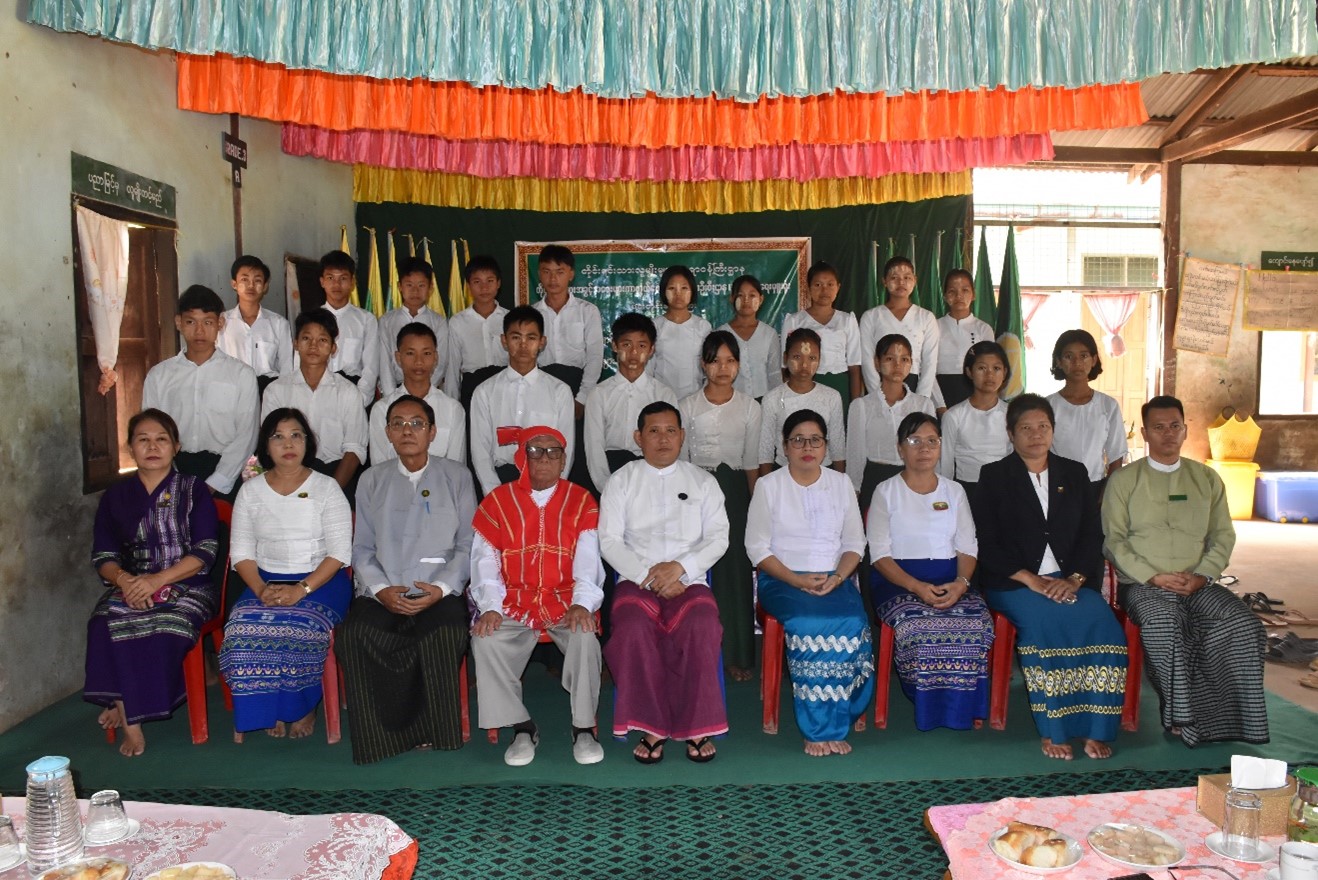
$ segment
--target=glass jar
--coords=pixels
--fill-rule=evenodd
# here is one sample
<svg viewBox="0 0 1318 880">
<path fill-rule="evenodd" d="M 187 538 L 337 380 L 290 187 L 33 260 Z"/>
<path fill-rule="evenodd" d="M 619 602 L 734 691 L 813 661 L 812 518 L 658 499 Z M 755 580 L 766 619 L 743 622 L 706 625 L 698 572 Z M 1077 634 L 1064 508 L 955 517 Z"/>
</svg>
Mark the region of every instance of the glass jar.
<svg viewBox="0 0 1318 880">
<path fill-rule="evenodd" d="M 1297 791 L 1291 802 L 1287 826 L 1287 836 L 1289 840 L 1318 843 L 1318 767 L 1298 768 L 1295 774 L 1297 779 Z"/>
<path fill-rule="evenodd" d="M 31 763 L 26 768 L 28 775 L 26 806 L 26 848 L 30 875 L 36 877 L 47 870 L 81 857 L 84 851 L 83 830 L 80 810 L 69 769 L 69 758 L 60 756 L 47 756 Z"/>
</svg>

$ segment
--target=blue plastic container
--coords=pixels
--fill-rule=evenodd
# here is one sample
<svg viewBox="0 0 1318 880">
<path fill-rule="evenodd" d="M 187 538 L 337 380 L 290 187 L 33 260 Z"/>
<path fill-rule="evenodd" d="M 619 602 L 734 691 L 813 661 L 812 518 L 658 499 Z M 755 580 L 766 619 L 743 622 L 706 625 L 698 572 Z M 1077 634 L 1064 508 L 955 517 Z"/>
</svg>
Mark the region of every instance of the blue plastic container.
<svg viewBox="0 0 1318 880">
<path fill-rule="evenodd" d="M 1260 472 L 1256 483 L 1255 508 L 1257 515 L 1275 522 L 1318 523 L 1318 472 Z"/>
</svg>

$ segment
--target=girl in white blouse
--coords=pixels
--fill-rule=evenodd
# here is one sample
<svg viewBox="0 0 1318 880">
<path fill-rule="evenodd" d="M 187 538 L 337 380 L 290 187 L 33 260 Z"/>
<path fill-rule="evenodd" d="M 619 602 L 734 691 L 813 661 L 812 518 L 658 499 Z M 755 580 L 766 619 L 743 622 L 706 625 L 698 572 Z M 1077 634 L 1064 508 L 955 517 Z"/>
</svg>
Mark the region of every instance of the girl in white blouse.
<svg viewBox="0 0 1318 880">
<path fill-rule="evenodd" d="M 970 585 L 978 551 L 973 519 L 965 491 L 955 482 L 936 473 L 941 443 L 938 420 L 924 412 L 907 414 L 897 431 L 904 471 L 877 487 L 867 518 L 867 537 L 874 568 L 871 585 L 874 606 L 883 623 L 894 631 L 894 657 L 903 691 L 914 702 L 916 727 L 922 730 L 943 727 L 966 729 L 977 726 L 989 711 L 988 652 L 993 640 L 993 625 L 983 598 Z"/>
<path fill-rule="evenodd" d="M 697 296 L 697 282 L 689 267 L 677 265 L 666 269 L 660 278 L 659 293 L 665 308 L 664 314 L 656 319 L 657 337 L 654 355 L 647 366 L 651 375 L 668 385 L 680 399 L 699 390 L 703 379 L 700 357 L 701 345 L 712 328 L 706 319 L 694 313 L 693 309 Z"/>
<path fill-rule="evenodd" d="M 1094 337 L 1082 328 L 1062 332 L 1055 344 L 1051 371 L 1054 378 L 1065 380 L 1065 387 L 1047 398 L 1055 413 L 1056 423 L 1052 449 L 1059 456 L 1079 461 L 1085 465 L 1091 482 L 1103 481 L 1121 466 L 1128 451 L 1127 434 L 1119 403 L 1109 395 L 1094 390 L 1090 383 L 1102 373 L 1103 367 Z"/>
<path fill-rule="evenodd" d="M 809 307 L 784 317 L 781 333 L 785 341 L 796 328 L 808 328 L 819 334 L 822 344 L 816 381 L 838 392 L 842 401 L 844 418 L 851 400 L 863 396 L 864 388 L 861 374 L 862 348 L 859 326 L 854 314 L 833 308 L 841 290 L 840 276 L 836 268 L 824 261 L 818 261 L 808 269 Z"/>
<path fill-rule="evenodd" d="M 742 350 L 742 356 L 735 386 L 738 391 L 760 400 L 768 390 L 782 383 L 782 361 L 779 333 L 757 317 L 764 300 L 763 288 L 758 279 L 750 275 L 741 275 L 732 281 L 730 298 L 734 313 L 732 320 L 717 329 L 733 331 Z"/>
<path fill-rule="evenodd" d="M 735 681 L 750 681 L 754 664 L 754 609 L 752 569 L 743 547 L 747 510 L 758 474 L 758 447 L 761 431 L 761 407 L 752 397 L 734 389 L 740 365 L 740 348 L 735 335 L 723 329 L 709 334 L 702 344 L 701 361 L 706 383 L 703 389 L 680 400 L 679 409 L 686 434 L 681 457 L 714 474 L 722 490 L 730 528 L 728 550 L 710 572 L 723 629 L 723 658 L 728 671 Z"/>
<path fill-rule="evenodd" d="M 230 554 L 233 566 L 247 587 L 230 614 L 219 659 L 220 669 L 233 694 L 235 742 L 241 742 L 245 731 L 264 729 L 274 737 L 306 738 L 314 730 L 316 708 L 322 698 L 321 680 L 332 628 L 342 620 L 352 596 L 352 583 L 344 568 L 351 563 L 351 512 L 346 498 L 334 479 L 316 472 L 303 463 L 315 458 L 316 440 L 304 415 L 297 409 L 283 408 L 272 411 L 261 424 L 256 455 L 266 470 L 243 485 L 234 505 Z"/>
<path fill-rule="evenodd" d="M 999 395 L 1011 376 L 1008 358 L 1004 349 L 996 342 L 986 341 L 971 346 L 964 358 L 964 372 L 974 389 L 968 399 L 948 409 L 942 416 L 942 450 L 938 471 L 945 477 L 954 478 L 971 496 L 983 465 L 1000 459 L 1012 451 L 1006 428 L 1007 403 Z"/>
<path fill-rule="evenodd" d="M 746 551 L 760 570 L 759 601 L 765 612 L 781 621 L 786 635 L 786 653 L 793 687 L 795 715 L 809 756 L 845 755 L 852 749 L 845 739 L 853 724 L 864 715 L 875 688 L 872 640 L 865 604 L 852 576 L 860 565 L 865 537 L 852 486 L 845 476 L 822 466 L 827 438 L 826 419 L 811 410 L 798 410 L 785 420 L 781 436 L 789 465 L 758 480 L 746 529 Z"/>
</svg>

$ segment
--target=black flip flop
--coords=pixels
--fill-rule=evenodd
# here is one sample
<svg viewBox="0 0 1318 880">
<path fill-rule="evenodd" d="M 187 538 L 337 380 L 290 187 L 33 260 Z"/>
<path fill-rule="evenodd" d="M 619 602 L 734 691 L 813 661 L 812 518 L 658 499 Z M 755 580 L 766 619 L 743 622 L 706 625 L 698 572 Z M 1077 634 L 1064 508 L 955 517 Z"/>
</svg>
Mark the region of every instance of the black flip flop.
<svg viewBox="0 0 1318 880">
<path fill-rule="evenodd" d="M 713 760 L 716 756 L 717 752 L 706 755 L 701 753 L 701 749 L 710 742 L 710 737 L 704 737 L 694 740 L 688 740 L 686 744 L 688 748 L 687 757 L 690 761 L 697 763 L 706 763 Z"/>
<path fill-rule="evenodd" d="M 664 756 L 661 750 L 656 757 L 655 752 L 662 749 L 664 745 L 668 742 L 668 738 L 661 738 L 653 743 L 647 742 L 643 735 L 638 745 L 646 749 L 646 755 L 642 756 L 633 752 L 633 757 L 640 763 L 648 765 L 656 764 L 662 761 Z"/>
</svg>

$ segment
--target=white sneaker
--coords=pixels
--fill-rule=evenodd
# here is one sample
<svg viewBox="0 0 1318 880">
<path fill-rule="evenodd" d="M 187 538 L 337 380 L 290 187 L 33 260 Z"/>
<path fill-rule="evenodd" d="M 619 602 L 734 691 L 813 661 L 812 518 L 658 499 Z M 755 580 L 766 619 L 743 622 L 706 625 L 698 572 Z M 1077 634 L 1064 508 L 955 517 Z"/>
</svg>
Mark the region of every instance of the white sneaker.
<svg viewBox="0 0 1318 880">
<path fill-rule="evenodd" d="M 604 751 L 602 746 L 590 732 L 582 732 L 575 737 L 573 748 L 573 756 L 578 764 L 586 765 L 601 762 L 604 757 Z"/>
<path fill-rule="evenodd" d="M 515 736 L 513 741 L 505 752 L 504 760 L 507 765 L 514 766 L 524 766 L 529 764 L 534 760 L 538 737 L 526 732 L 519 732 Z"/>
</svg>

